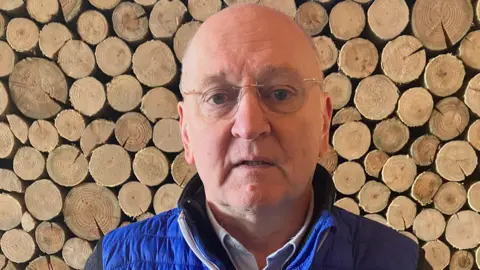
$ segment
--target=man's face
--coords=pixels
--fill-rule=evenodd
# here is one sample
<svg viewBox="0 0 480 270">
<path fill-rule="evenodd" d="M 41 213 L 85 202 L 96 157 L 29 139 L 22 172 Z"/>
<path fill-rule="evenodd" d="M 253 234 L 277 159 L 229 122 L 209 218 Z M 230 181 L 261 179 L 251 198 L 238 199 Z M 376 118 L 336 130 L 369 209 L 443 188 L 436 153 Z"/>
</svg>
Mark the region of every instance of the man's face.
<svg viewBox="0 0 480 270">
<path fill-rule="evenodd" d="M 318 157 L 326 151 L 328 142 L 328 133 L 331 116 L 331 105 L 326 93 L 321 92 L 321 86 L 310 81 L 304 82 L 303 79 L 315 78 L 321 82 L 321 72 L 317 64 L 314 52 L 303 33 L 282 16 L 261 10 L 236 15 L 235 12 L 220 15 L 216 18 L 206 22 L 192 41 L 192 49 L 183 63 L 183 91 L 187 92 L 195 91 L 203 93 L 209 89 L 232 85 L 241 86 L 256 84 L 283 85 L 287 84 L 304 88 L 307 98 L 300 109 L 290 114 L 284 114 L 273 112 L 263 105 L 260 98 L 256 94 L 257 87 L 245 87 L 241 89 L 242 96 L 233 113 L 225 117 L 208 117 L 200 105 L 202 99 L 201 95 L 186 95 L 184 101 L 178 104 L 186 161 L 195 165 L 204 184 L 208 200 L 235 209 L 259 209 L 288 203 L 310 192 L 311 180 Z"/>
</svg>

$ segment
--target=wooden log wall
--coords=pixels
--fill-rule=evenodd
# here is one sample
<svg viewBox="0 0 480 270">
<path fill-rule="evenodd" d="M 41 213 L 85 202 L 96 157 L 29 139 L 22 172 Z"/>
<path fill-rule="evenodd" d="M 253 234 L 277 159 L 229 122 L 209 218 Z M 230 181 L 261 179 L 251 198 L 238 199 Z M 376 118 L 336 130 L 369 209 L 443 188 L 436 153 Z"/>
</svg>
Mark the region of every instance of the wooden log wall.
<svg viewBox="0 0 480 270">
<path fill-rule="evenodd" d="M 325 73 L 323 89 L 331 95 L 334 110 L 329 151 L 319 162 L 331 172 L 337 192 L 336 205 L 390 227 L 413 239 L 424 249 L 427 261 L 436 269 L 480 269 L 480 178 L 478 159 L 480 145 L 480 4 L 470 0 L 329 0 L 304 1 L 282 0 L 168 0 L 0 0 L 0 269 L 81 269 L 99 238 L 115 228 L 137 222 L 174 207 L 182 189 L 197 171 L 184 161 L 176 107 L 179 97 L 178 84 L 182 58 L 189 40 L 204 20 L 225 7 L 239 3 L 257 3 L 278 9 L 292 18 L 312 37 Z"/>
</svg>

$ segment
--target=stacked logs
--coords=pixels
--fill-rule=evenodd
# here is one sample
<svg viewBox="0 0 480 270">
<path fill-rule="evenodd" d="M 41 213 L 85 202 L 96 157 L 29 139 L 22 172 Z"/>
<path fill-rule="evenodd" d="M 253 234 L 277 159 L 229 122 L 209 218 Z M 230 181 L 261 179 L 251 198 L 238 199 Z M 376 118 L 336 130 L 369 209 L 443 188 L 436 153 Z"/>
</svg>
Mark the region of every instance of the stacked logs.
<svg viewBox="0 0 480 270">
<path fill-rule="evenodd" d="M 323 90 L 329 93 L 334 110 L 329 151 L 317 161 L 331 172 L 337 192 L 336 205 L 391 227 L 417 242 L 425 251 L 427 261 L 436 269 L 480 269 L 480 186 L 477 154 L 480 146 L 480 5 L 467 0 L 319 0 L 315 1 L 261 0 L 160 1 L 156 0 L 0 0 L 0 269 L 82 269 L 98 239 L 113 229 L 143 220 L 174 207 L 183 188 L 197 171 L 185 162 L 179 128 L 176 105 L 180 97 L 178 87 L 181 62 L 188 42 L 205 19 L 225 7 L 239 3 L 257 3 L 275 8 L 295 20 L 312 38 L 325 74 Z"/>
</svg>

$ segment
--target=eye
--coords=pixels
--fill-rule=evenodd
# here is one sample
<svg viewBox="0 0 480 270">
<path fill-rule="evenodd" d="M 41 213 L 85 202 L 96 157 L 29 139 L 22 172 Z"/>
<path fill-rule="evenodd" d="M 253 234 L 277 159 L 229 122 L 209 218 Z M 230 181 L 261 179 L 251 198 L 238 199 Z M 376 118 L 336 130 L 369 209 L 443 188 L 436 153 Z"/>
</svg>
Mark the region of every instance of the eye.
<svg viewBox="0 0 480 270">
<path fill-rule="evenodd" d="M 288 100 L 294 96 L 294 91 L 291 90 L 285 87 L 277 87 L 273 89 L 272 89 L 270 93 L 270 98 L 271 98 L 275 101 L 284 101 Z"/>
<path fill-rule="evenodd" d="M 208 101 L 209 103 L 213 103 L 215 105 L 221 105 L 225 103 L 226 103 L 227 99 L 227 95 L 223 93 L 218 93 L 211 95 Z"/>
</svg>

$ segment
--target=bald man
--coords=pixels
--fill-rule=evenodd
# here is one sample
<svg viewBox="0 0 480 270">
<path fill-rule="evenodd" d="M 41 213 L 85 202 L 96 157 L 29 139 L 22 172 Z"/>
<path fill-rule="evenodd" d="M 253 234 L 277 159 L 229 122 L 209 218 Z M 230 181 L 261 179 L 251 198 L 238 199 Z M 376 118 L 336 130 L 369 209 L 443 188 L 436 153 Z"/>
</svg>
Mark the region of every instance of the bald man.
<svg viewBox="0 0 480 270">
<path fill-rule="evenodd" d="M 418 268 L 419 249 L 415 242 L 383 225 L 349 213 L 333 206 L 335 193 L 329 173 L 316 162 L 327 150 L 332 107 L 329 97 L 322 89 L 322 71 L 310 38 L 289 18 L 281 13 L 262 6 L 250 4 L 234 6 L 223 10 L 205 21 L 191 41 L 184 57 L 180 87 L 183 99 L 178 105 L 181 133 L 187 162 L 196 166 L 198 173 L 185 188 L 176 208 L 146 220 L 112 231 L 100 240 L 87 264 L 87 269 L 352 269 L 380 269 L 405 270 Z"/>
</svg>

